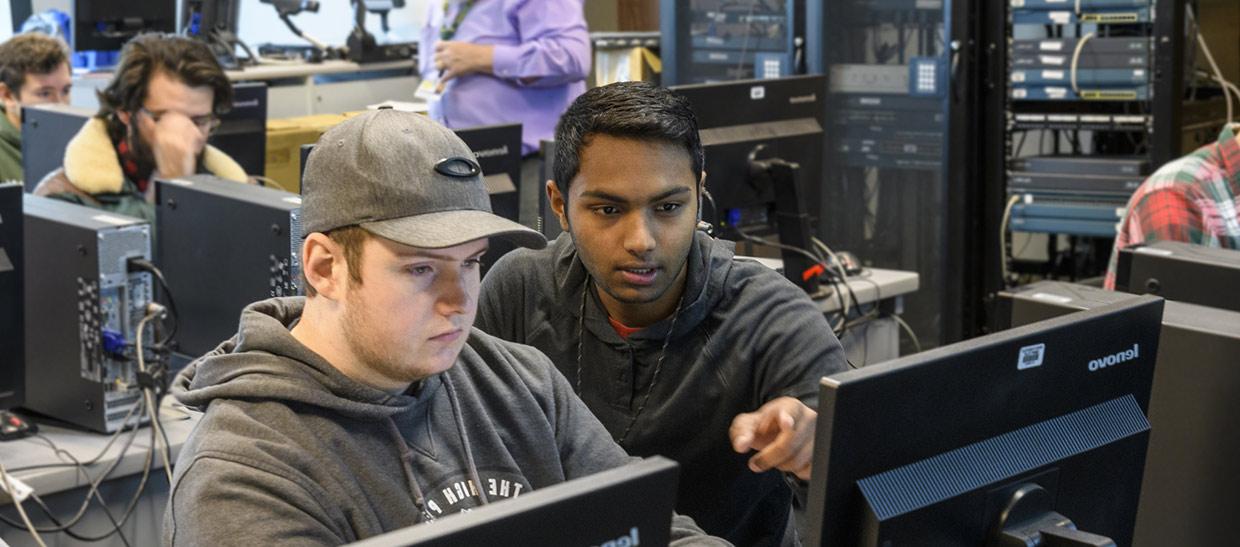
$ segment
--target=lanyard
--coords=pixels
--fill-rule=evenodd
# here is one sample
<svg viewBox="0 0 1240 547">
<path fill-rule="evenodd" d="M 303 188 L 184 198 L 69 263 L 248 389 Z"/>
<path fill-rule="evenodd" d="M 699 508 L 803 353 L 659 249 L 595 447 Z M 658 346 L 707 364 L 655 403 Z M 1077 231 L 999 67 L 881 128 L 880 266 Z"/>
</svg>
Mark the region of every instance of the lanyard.
<svg viewBox="0 0 1240 547">
<path fill-rule="evenodd" d="M 446 41 L 452 40 L 463 20 L 475 2 L 475 0 L 465 0 L 461 5 L 451 24 L 443 27 L 440 32 L 441 40 Z M 443 9 L 446 17 L 450 5 L 450 0 L 444 0 Z"/>
</svg>

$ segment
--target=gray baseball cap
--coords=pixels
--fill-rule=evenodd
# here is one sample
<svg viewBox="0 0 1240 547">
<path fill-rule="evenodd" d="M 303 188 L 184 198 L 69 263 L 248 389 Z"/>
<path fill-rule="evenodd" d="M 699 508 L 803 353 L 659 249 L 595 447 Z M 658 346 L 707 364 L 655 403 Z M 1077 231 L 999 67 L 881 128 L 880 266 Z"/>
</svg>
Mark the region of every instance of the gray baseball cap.
<svg viewBox="0 0 1240 547">
<path fill-rule="evenodd" d="M 356 116 L 326 131 L 309 156 L 303 178 L 302 226 L 305 234 L 356 225 L 380 237 L 411 246 L 430 249 L 450 247 L 483 238 L 500 237 L 525 247 L 544 248 L 547 240 L 538 232 L 492 213 L 489 197 L 477 161 L 471 150 L 450 130 L 420 114 L 383 109 Z"/>
</svg>

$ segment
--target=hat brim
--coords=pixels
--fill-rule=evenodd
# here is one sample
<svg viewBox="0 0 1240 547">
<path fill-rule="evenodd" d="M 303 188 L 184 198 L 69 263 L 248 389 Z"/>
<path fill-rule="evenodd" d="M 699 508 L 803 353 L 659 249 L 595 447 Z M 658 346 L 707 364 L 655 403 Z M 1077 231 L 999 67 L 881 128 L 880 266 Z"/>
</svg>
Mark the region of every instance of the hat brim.
<svg viewBox="0 0 1240 547">
<path fill-rule="evenodd" d="M 451 247 L 484 238 L 501 238 L 521 246 L 537 249 L 545 248 L 547 242 L 543 235 L 534 230 L 512 221 L 485 211 L 473 210 L 455 210 L 438 212 L 373 222 L 360 223 L 360 227 L 376 235 L 403 244 L 424 249 L 437 249 Z"/>
</svg>

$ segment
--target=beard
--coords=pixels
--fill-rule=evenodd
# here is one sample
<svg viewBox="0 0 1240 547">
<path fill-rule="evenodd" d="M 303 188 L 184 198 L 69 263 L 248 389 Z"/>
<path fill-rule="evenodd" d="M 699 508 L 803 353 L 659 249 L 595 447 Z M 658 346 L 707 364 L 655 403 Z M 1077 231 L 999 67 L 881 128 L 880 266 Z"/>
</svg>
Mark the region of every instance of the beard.
<svg viewBox="0 0 1240 547">
<path fill-rule="evenodd" d="M 390 379 L 413 382 L 418 379 L 399 364 L 401 356 L 376 336 L 375 331 L 367 327 L 367 319 L 364 315 L 364 304 L 356 300 L 350 295 L 344 315 L 342 325 L 343 333 L 351 351 L 362 365 Z"/>
</svg>

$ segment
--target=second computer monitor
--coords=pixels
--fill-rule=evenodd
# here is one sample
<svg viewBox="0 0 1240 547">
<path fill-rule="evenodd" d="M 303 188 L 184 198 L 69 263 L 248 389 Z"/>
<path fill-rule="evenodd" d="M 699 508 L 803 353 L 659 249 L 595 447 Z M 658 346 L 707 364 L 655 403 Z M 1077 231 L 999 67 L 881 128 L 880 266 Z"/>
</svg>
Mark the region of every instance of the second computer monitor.
<svg viewBox="0 0 1240 547">
<path fill-rule="evenodd" d="M 143 32 L 175 32 L 177 27 L 176 15 L 177 9 L 176 0 L 73 0 L 73 45 L 74 51 L 106 51 L 119 50 L 133 37 Z"/>
<path fill-rule="evenodd" d="M 1045 545 L 1039 541 L 1054 535 L 1073 536 L 1088 543 L 1062 543 L 1076 545 L 1131 544 L 1150 432 L 1147 416 L 1162 321 L 1163 299 L 1147 296 L 967 341 L 886 363 L 823 378 L 809 502 L 810 546 L 952 545 Z M 1081 533 L 1066 529 L 1070 521 Z"/>
<path fill-rule="evenodd" d="M 751 171 L 751 160 L 766 160 L 777 158 L 800 165 L 800 194 L 812 216 L 820 212 L 822 160 L 825 147 L 823 127 L 825 80 L 823 76 L 797 76 L 777 79 L 679 86 L 670 89 L 689 99 L 697 119 L 705 155 L 706 187 L 712 198 L 706 205 L 703 218 L 714 223 L 725 238 L 733 230 L 752 230 L 760 234 L 773 224 L 774 188 L 758 183 Z"/>
<path fill-rule="evenodd" d="M 602 545 L 612 546 L 669 545 L 670 527 L 678 483 L 678 465 L 662 457 L 653 457 L 610 470 L 524 493 L 517 497 L 400 530 L 352 544 L 356 547 L 438 547 L 500 545 L 529 546 L 579 546 Z"/>
</svg>

